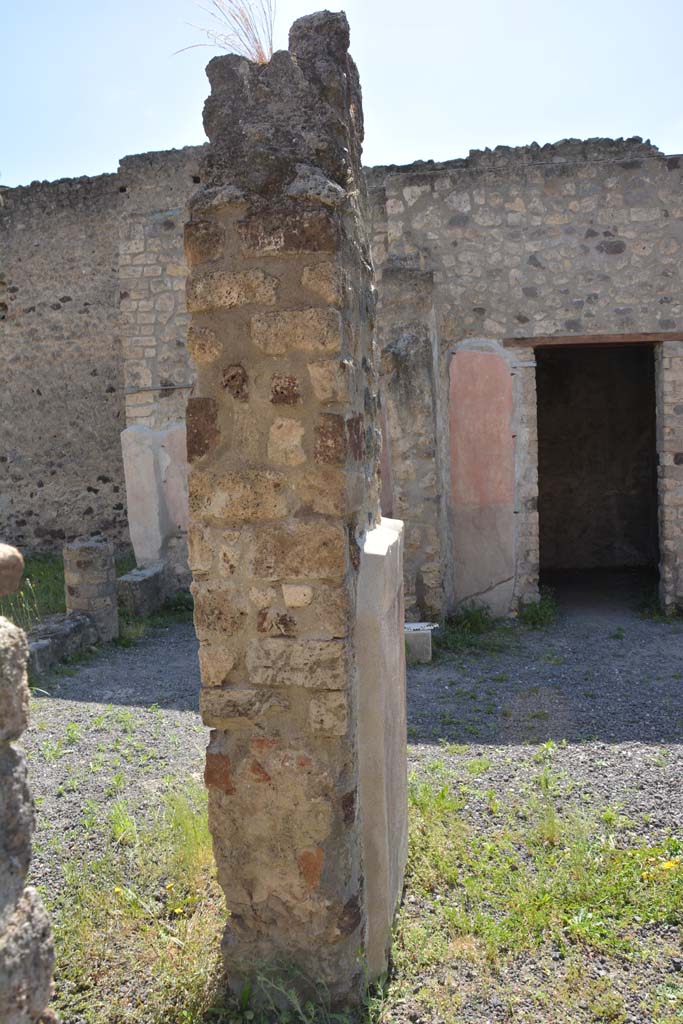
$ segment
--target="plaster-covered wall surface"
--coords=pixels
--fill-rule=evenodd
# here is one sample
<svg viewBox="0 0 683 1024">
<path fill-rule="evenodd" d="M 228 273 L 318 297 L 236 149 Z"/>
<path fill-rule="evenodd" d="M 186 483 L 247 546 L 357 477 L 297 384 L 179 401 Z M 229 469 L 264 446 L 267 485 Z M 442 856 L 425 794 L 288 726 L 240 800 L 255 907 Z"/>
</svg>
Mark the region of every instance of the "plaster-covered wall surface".
<svg viewBox="0 0 683 1024">
<path fill-rule="evenodd" d="M 398 513 L 406 524 L 406 596 L 417 595 L 411 614 L 431 617 L 456 606 L 459 598 L 453 545 L 448 414 L 449 363 L 454 353 L 461 347 L 505 350 L 511 338 L 519 341 L 510 365 L 516 397 L 511 429 L 516 446 L 515 559 L 525 564 L 515 586 L 515 600 L 533 596 L 538 532 L 534 459 L 525 457 L 536 444 L 534 353 L 520 339 L 656 333 L 675 346 L 683 336 L 683 293 L 681 286 L 683 239 L 683 158 L 666 156 L 641 139 L 597 140 L 474 152 L 467 159 L 368 170 L 373 215 L 373 250 L 380 298 L 378 336 L 392 357 L 385 378 L 386 403 L 399 411 L 391 435 L 392 476 L 398 491 Z M 401 401 L 397 390 L 403 377 L 395 363 L 402 358 L 409 375 L 424 344 L 419 338 L 396 345 L 411 318 L 400 309 L 401 295 L 396 293 L 397 275 L 427 274 L 433 283 L 430 345 L 437 353 L 430 366 L 420 356 L 411 402 Z M 434 491 L 410 492 L 410 507 L 401 507 L 402 478 L 410 474 L 411 450 L 434 446 Z M 440 525 L 431 531 L 438 545 L 413 557 L 413 542 L 436 509 Z M 420 592 L 421 563 L 442 568 L 442 591 Z M 676 463 L 666 468 L 668 495 L 680 486 L 673 478 Z M 670 448 L 674 423 L 663 430 Z M 667 404 L 667 416 L 675 416 L 676 399 Z M 668 530 L 677 513 L 667 513 Z M 481 458 L 488 457 L 482 441 Z"/>
<path fill-rule="evenodd" d="M 185 203 L 197 186 L 197 167 L 203 146 L 181 150 L 124 158 L 117 173 L 0 190 L 0 372 L 3 386 L 0 405 L 0 529 L 8 539 L 24 548 L 59 548 L 63 539 L 101 531 L 119 545 L 128 543 L 127 509 L 120 435 L 128 416 L 135 422 L 165 423 L 183 418 L 187 391 L 144 392 L 139 387 L 188 382 L 182 239 Z"/>
</svg>

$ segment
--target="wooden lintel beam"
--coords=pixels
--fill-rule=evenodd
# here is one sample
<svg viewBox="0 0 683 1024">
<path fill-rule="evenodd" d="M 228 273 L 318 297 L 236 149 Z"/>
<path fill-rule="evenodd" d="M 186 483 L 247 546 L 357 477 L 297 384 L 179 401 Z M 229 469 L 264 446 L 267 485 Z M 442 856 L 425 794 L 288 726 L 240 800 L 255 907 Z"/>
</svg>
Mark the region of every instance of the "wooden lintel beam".
<svg viewBox="0 0 683 1024">
<path fill-rule="evenodd" d="M 556 347 L 563 346 L 629 344 L 660 343 L 666 341 L 683 341 L 683 332 L 660 332 L 658 333 L 621 334 L 601 334 L 560 336 L 552 335 L 523 338 L 506 338 L 503 344 L 507 347 Z"/>
</svg>

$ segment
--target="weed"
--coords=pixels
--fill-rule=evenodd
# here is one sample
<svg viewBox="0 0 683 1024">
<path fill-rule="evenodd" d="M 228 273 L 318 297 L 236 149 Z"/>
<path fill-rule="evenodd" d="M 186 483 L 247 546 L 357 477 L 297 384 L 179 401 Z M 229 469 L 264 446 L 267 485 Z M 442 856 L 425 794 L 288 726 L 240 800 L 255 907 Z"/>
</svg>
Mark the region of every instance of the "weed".
<svg viewBox="0 0 683 1024">
<path fill-rule="evenodd" d="M 532 629 L 540 629 L 551 625 L 556 619 L 558 610 L 553 591 L 548 588 L 541 588 L 539 601 L 522 603 L 518 612 L 518 619 L 524 625 Z"/>
<path fill-rule="evenodd" d="M 611 639 L 620 640 L 625 639 L 625 631 L 623 627 L 619 626 L 615 630 L 610 636 Z"/>
<path fill-rule="evenodd" d="M 61 557 L 50 554 L 34 554 L 25 556 L 24 579 L 18 591 L 14 594 L 0 599 L 0 614 L 25 630 L 29 630 L 45 616 L 65 611 L 64 581 L 63 564 Z"/>
<path fill-rule="evenodd" d="M 476 777 L 485 773 L 491 768 L 492 763 L 488 757 L 481 756 L 469 760 L 465 765 L 465 770 L 471 775 Z"/>
<path fill-rule="evenodd" d="M 64 746 L 64 741 L 60 739 L 55 741 L 51 740 L 45 740 L 40 746 L 41 753 L 47 762 L 55 762 L 67 752 Z"/>
<path fill-rule="evenodd" d="M 440 745 L 445 752 L 450 755 L 463 755 L 468 753 L 470 748 L 465 744 L 450 743 L 444 740 L 440 740 Z"/>
<path fill-rule="evenodd" d="M 107 796 L 113 796 L 121 792 L 125 786 L 125 775 L 121 772 L 117 772 L 112 776 L 108 785 L 105 791 Z"/>
<path fill-rule="evenodd" d="M 433 642 L 437 652 L 450 652 L 477 651 L 495 653 L 506 649 L 510 626 L 493 617 L 489 609 L 483 606 L 470 605 L 463 608 L 454 616 L 448 619 L 444 625 L 433 633 Z"/>
<path fill-rule="evenodd" d="M 76 723 L 68 723 L 66 729 L 66 740 L 69 745 L 72 746 L 78 743 L 82 737 L 81 727 Z"/>
<path fill-rule="evenodd" d="M 125 801 L 121 800 L 117 800 L 112 806 L 109 812 L 108 821 L 110 826 L 112 839 L 118 844 L 126 846 L 130 846 L 134 845 L 137 839 L 137 826 L 135 820 L 131 814 Z"/>
<path fill-rule="evenodd" d="M 242 56 L 259 64 L 268 64 L 273 52 L 273 37 L 275 17 L 275 0 L 211 0 L 211 7 L 201 8 L 214 19 L 218 26 L 209 28 L 197 26 L 210 42 L 202 44 L 194 44 L 183 49 L 190 49 L 196 46 L 214 46 Z"/>
<path fill-rule="evenodd" d="M 65 886 L 60 895 L 45 895 L 54 924 L 57 957 L 55 1009 L 67 1019 L 99 1024 L 136 1020 L 136 1024 L 160 1024 L 164 1021 L 191 1024 L 217 1019 L 211 1013 L 221 981 L 220 940 L 225 914 L 222 895 L 214 880 L 213 862 L 203 787 L 196 785 L 166 794 L 161 812 L 151 821 L 136 820 L 132 810 L 121 802 L 110 809 L 109 829 L 100 853 L 64 866 Z M 225 1006 L 225 1021 L 237 1012 L 238 1006 L 232 999 Z M 145 977 L 145 984 L 139 988 L 129 983 L 133 977 Z"/>
<path fill-rule="evenodd" d="M 541 745 L 538 751 L 533 756 L 533 761 L 538 764 L 549 764 L 553 759 L 557 750 L 557 746 L 555 742 L 550 740 Z"/>
</svg>

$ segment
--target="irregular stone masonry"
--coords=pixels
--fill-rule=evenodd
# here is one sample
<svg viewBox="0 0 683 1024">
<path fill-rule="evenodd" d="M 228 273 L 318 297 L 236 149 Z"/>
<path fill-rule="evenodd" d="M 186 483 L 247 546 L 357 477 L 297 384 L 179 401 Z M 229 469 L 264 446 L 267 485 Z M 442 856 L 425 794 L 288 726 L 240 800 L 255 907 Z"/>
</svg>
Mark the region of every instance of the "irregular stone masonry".
<svg viewBox="0 0 683 1024">
<path fill-rule="evenodd" d="M 5 1024 L 35 1024 L 39 1019 L 46 1022 L 53 1017 L 46 1009 L 52 990 L 53 944 L 49 921 L 36 889 L 25 886 L 31 855 L 31 839 L 34 826 L 34 808 L 28 787 L 25 759 L 13 744 L 28 727 L 29 692 L 26 671 L 28 644 L 24 633 L 6 619 L 0 617 L 0 1020 Z M 0 597 L 15 590 L 21 575 L 22 561 L 18 551 L 0 544 Z"/>
<path fill-rule="evenodd" d="M 2 441 L 0 445 L 0 531 L 21 547 L 59 549 L 63 541 L 101 531 L 118 544 L 129 544 L 124 476 L 119 437 L 127 422 L 159 427 L 184 418 L 188 390 L 170 386 L 192 384 L 186 346 L 185 275 L 182 235 L 187 200 L 198 184 L 197 169 L 203 146 L 123 158 L 117 173 L 0 190 L 0 316 L 3 341 L 0 351 L 0 370 L 4 385 Z"/>
<path fill-rule="evenodd" d="M 82 612 L 91 616 L 96 626 L 99 640 L 104 643 L 115 639 L 119 634 L 116 572 L 113 543 L 100 538 L 78 539 L 63 548 L 66 608 L 68 612 Z"/>
<path fill-rule="evenodd" d="M 662 339 L 658 349 L 659 496 L 662 597 L 667 607 L 682 602 L 683 495 L 678 484 L 682 413 L 678 351 L 683 337 L 682 263 L 683 239 L 683 157 L 668 157 L 638 138 L 627 140 L 597 139 L 472 153 L 468 159 L 368 170 L 373 219 L 373 250 L 380 299 L 378 329 L 382 342 L 396 508 L 406 521 L 406 590 L 411 617 L 439 615 L 464 598 L 455 579 L 452 509 L 450 505 L 452 461 L 447 428 L 450 359 L 461 346 L 499 352 L 513 376 L 513 421 L 510 428 L 515 440 L 514 604 L 536 597 L 538 576 L 537 453 L 534 341 L 540 338 L 594 336 L 596 341 L 627 335 L 654 335 Z"/>
<path fill-rule="evenodd" d="M 259 971 L 276 969 L 304 992 L 326 984 L 334 1000 L 359 999 L 368 973 L 383 969 L 405 858 L 405 741 L 400 598 L 400 523 L 376 558 L 374 576 L 382 579 L 390 550 L 398 577 L 376 604 L 391 621 L 391 683 L 398 708 L 392 715 L 401 749 L 392 786 L 388 813 L 381 797 L 383 843 L 394 847 L 386 881 L 373 888 L 386 863 L 366 862 L 363 828 L 373 825 L 374 794 L 363 810 L 359 784 L 357 655 L 354 647 L 357 584 L 365 539 L 379 527 L 379 450 L 377 372 L 371 330 L 373 308 L 368 250 L 363 225 L 364 187 L 359 163 L 362 120 L 357 72 L 348 54 L 348 27 L 343 14 L 304 17 L 291 29 L 290 48 L 262 67 L 233 56 L 216 58 L 207 67 L 212 90 L 204 111 L 211 145 L 201 171 L 204 186 L 193 199 L 184 242 L 189 265 L 190 351 L 197 365 L 197 389 L 188 404 L 190 555 L 202 678 L 201 711 L 212 730 L 205 773 L 218 874 L 230 911 L 224 942 L 225 966 L 234 985 L 246 973 L 257 988 Z M 372 628 L 368 651 L 379 642 L 380 626 Z M 374 953 L 364 964 L 362 952 L 370 941 Z"/>
</svg>

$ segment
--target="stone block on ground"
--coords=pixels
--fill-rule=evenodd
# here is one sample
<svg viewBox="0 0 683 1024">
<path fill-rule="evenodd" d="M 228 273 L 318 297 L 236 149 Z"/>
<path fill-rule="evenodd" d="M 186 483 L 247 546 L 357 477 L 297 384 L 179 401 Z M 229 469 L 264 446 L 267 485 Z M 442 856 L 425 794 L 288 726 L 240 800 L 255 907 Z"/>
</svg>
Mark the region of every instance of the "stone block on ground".
<svg viewBox="0 0 683 1024">
<path fill-rule="evenodd" d="M 97 644 L 100 638 L 96 623 L 90 615 L 82 612 L 69 612 L 47 617 L 28 633 L 29 649 L 29 666 L 32 673 L 37 676 L 44 675 L 57 664 L 67 660 Z"/>
<path fill-rule="evenodd" d="M 432 632 L 436 627 L 435 623 L 421 622 L 405 623 L 404 631 L 407 658 L 414 663 L 430 663 L 432 659 Z"/>
<path fill-rule="evenodd" d="M 130 616 L 141 617 L 146 617 L 157 611 L 163 604 L 167 595 L 167 585 L 165 567 L 163 563 L 156 563 L 143 568 L 137 568 L 118 578 L 117 584 L 118 604 L 120 611 Z"/>
</svg>

